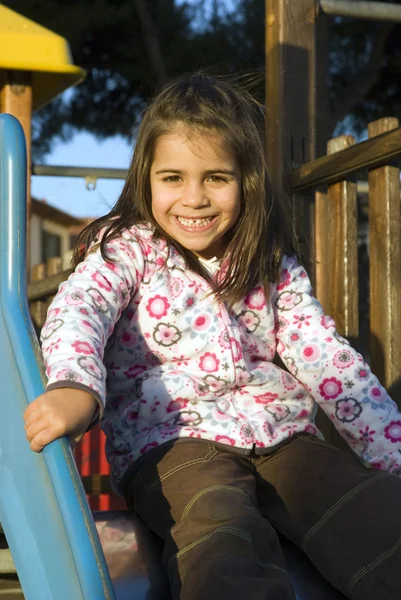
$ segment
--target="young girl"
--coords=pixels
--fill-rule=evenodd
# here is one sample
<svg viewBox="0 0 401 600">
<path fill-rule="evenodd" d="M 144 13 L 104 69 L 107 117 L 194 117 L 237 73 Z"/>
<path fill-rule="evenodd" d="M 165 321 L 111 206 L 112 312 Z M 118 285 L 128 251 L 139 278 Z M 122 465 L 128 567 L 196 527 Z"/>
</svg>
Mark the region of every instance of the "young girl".
<svg viewBox="0 0 401 600">
<path fill-rule="evenodd" d="M 133 158 L 122 194 L 112 212 L 85 228 L 75 258 L 75 272 L 62 284 L 49 310 L 41 336 L 49 387 L 25 410 L 26 431 L 32 450 L 38 451 L 60 435 L 80 436 L 99 419 L 106 436 L 114 489 L 126 498 L 127 504 L 164 542 L 164 565 L 170 580 L 173 597 L 186 600 L 239 598 L 286 600 L 295 598 L 277 538 L 276 529 L 303 550 L 329 582 L 351 599 L 392 600 L 401 598 L 401 480 L 401 420 L 400 412 L 363 360 L 338 333 L 313 296 L 307 274 L 299 264 L 287 206 L 273 188 L 264 157 L 263 107 L 235 85 L 198 74 L 169 83 L 148 107 L 138 131 Z M 318 403 L 360 459 L 325 443 L 314 422 Z M 288 371 L 273 364 L 277 351 Z"/>
</svg>

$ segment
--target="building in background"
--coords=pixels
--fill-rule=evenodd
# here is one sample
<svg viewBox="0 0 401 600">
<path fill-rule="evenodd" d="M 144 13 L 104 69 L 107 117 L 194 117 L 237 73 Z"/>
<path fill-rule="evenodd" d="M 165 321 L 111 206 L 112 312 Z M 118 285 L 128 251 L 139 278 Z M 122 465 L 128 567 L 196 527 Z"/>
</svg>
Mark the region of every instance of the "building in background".
<svg viewBox="0 0 401 600">
<path fill-rule="evenodd" d="M 30 268 L 36 265 L 47 262 L 50 258 L 61 257 L 63 270 L 69 268 L 72 251 L 79 233 L 94 218 L 83 218 L 75 217 L 49 204 L 44 200 L 39 200 L 32 197 L 30 231 Z"/>
</svg>

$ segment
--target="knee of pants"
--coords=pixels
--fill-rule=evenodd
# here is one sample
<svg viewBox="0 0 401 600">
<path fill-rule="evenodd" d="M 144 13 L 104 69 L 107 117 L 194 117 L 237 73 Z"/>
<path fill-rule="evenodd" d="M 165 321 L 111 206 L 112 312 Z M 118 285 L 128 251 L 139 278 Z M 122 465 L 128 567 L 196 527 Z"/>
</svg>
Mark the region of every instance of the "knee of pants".
<svg viewBox="0 0 401 600">
<path fill-rule="evenodd" d="M 217 485 L 205 489 L 194 496 L 184 509 L 180 520 L 175 523 L 171 530 L 171 539 L 174 543 L 176 552 L 202 544 L 228 547 L 241 545 L 246 552 L 250 552 L 258 556 L 262 562 L 271 560 L 272 554 L 276 555 L 279 562 L 282 558 L 281 548 L 276 533 L 267 520 L 263 518 L 249 494 L 239 488 L 226 485 Z"/>
</svg>

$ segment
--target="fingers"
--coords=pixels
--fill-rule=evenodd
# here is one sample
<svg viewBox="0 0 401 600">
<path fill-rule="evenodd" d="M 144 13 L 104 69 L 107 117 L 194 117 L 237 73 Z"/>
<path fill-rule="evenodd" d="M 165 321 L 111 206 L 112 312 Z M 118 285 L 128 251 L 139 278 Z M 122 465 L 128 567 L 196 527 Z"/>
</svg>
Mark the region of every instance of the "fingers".
<svg viewBox="0 0 401 600">
<path fill-rule="evenodd" d="M 41 452 L 45 446 L 53 441 L 59 437 L 50 427 L 49 428 L 41 429 L 30 441 L 30 448 L 35 452 Z"/>
</svg>

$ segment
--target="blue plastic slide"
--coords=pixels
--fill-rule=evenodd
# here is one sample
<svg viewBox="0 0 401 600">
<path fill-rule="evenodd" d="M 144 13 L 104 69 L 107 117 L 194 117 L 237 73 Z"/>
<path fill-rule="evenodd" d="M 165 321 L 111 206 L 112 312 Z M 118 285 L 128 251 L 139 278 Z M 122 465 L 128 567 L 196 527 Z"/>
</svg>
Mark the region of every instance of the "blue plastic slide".
<svg viewBox="0 0 401 600">
<path fill-rule="evenodd" d="M 64 439 L 53 442 L 40 454 L 32 453 L 25 437 L 22 415 L 27 405 L 43 392 L 44 380 L 40 370 L 39 349 L 28 311 L 26 283 L 26 151 L 24 134 L 20 123 L 12 115 L 0 114 L 0 520 L 8 542 L 26 600 L 87 600 L 115 599 L 114 593 L 100 542 L 68 442 Z"/>
</svg>

